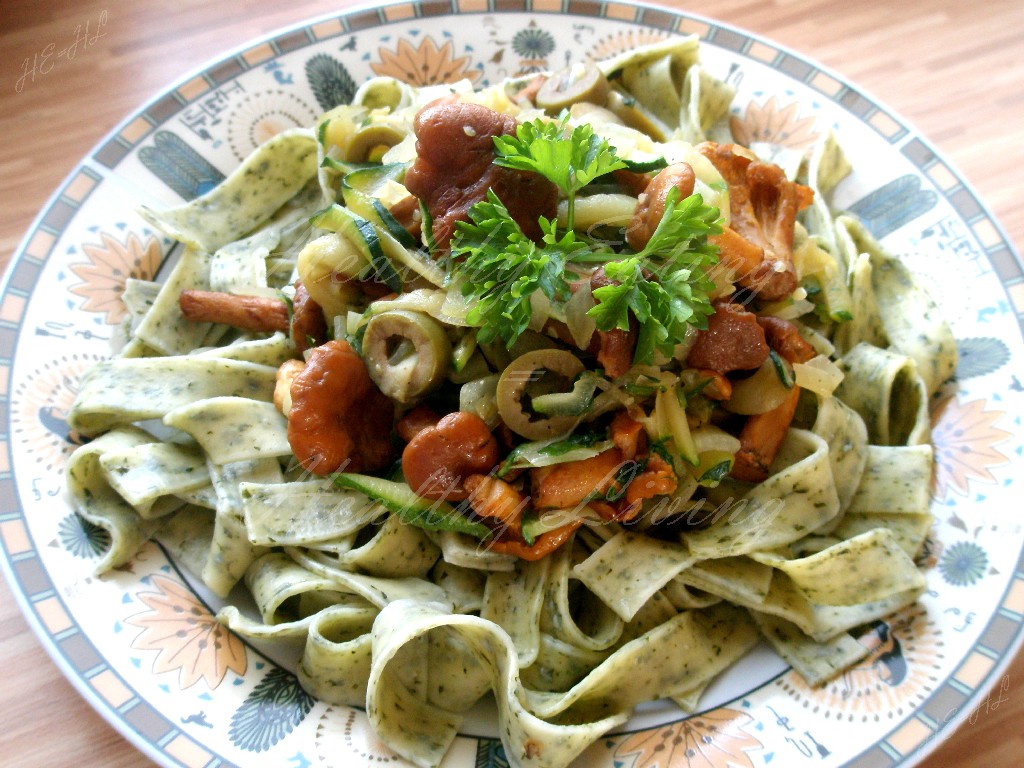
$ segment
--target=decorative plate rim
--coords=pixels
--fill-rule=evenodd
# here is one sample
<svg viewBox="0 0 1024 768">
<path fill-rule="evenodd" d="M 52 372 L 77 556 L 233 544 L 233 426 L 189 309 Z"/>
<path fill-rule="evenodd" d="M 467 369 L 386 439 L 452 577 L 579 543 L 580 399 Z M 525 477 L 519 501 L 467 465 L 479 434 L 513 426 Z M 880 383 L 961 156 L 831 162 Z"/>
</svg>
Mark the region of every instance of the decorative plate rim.
<svg viewBox="0 0 1024 768">
<path fill-rule="evenodd" d="M 377 15 L 370 29 L 412 20 L 408 17 L 386 18 L 387 9 L 412 8 L 417 21 L 446 17 L 521 14 L 605 19 L 677 33 L 685 20 L 705 27 L 701 42 L 715 46 L 720 31 L 741 40 L 741 47 L 728 49 L 737 56 L 747 56 L 751 42 L 763 45 L 829 78 L 855 101 L 864 100 L 903 130 L 898 141 L 917 142 L 927 160 L 911 160 L 922 176 L 933 163 L 942 164 L 976 209 L 975 221 L 983 220 L 995 230 L 997 244 L 984 249 L 984 254 L 994 268 L 1017 322 L 1016 327 L 1024 342 L 1023 307 L 1016 307 L 993 256 L 1004 251 L 1019 274 L 1024 270 L 1024 261 L 985 201 L 978 194 L 974 187 L 917 128 L 867 91 L 808 56 L 740 27 L 686 10 L 629 0 L 596 3 L 590 0 L 523 0 L 517 8 L 508 3 L 497 9 L 494 2 L 415 0 L 391 0 L 382 4 L 365 3 L 299 21 L 243 43 L 207 61 L 164 86 L 107 132 L 56 186 L 19 241 L 0 283 L 0 301 L 10 296 L 20 268 L 30 259 L 36 259 L 41 269 L 50 253 L 38 258 L 29 254 L 31 243 L 72 182 L 89 169 L 90 162 L 105 166 L 114 174 L 117 163 L 108 166 L 98 156 L 160 101 L 194 80 L 206 76 L 261 45 L 273 44 L 299 32 L 306 34 L 308 46 L 320 42 L 307 33 L 317 25 L 337 20 L 344 24 L 370 13 Z M 7 532 L 0 532 L 3 552 L 0 567 L 22 614 L 52 660 L 75 689 L 112 727 L 149 758 L 162 765 L 178 764 L 165 748 L 139 731 L 75 669 L 42 619 L 15 568 L 38 549 L 27 526 L 15 533 L 25 535 L 29 549 L 11 553 Z M 893 765 L 916 765 L 956 732 L 989 693 L 1024 646 L 1024 623 L 1018 618 L 1015 635 L 981 681 L 968 695 L 954 715 L 933 727 L 919 717 L 922 707 L 953 679 L 954 671 L 878 742 L 864 747 L 851 763 L 857 763 L 916 717 L 929 730 L 922 742 L 906 753 L 882 747 Z M 10 352 L 0 360 L 0 376 L 7 376 L 8 388 L 0 400 L 9 405 L 15 358 L 21 340 L 22 316 L 13 321 L 0 315 L 0 331 L 11 337 Z M 12 512 L 0 517 L 0 524 L 24 520 L 25 508 L 14 466 L 10 428 L 4 440 L 8 465 L 0 475 L 0 484 L 6 479 L 13 489 Z M 1003 606 L 1010 591 L 1024 583 L 1024 540 L 1015 569 L 998 603 Z M 998 609 L 989 616 L 977 639 L 958 665 L 976 650 L 999 613 Z M 653 26 L 646 18 L 653 13 L 672 21 L 670 26 Z M 822 93 L 851 113 L 851 119 L 867 123 L 839 98 Z M 607 15 L 612 8 L 634 10 L 631 18 Z M 965 224 L 971 225 L 966 215 L 953 204 Z M 23 292 L 26 306 L 34 289 Z M 242 69 L 225 80 L 231 80 L 248 70 Z M 65 603 L 59 592 L 51 589 L 54 597 Z M 153 123 L 151 131 L 163 124 Z"/>
</svg>

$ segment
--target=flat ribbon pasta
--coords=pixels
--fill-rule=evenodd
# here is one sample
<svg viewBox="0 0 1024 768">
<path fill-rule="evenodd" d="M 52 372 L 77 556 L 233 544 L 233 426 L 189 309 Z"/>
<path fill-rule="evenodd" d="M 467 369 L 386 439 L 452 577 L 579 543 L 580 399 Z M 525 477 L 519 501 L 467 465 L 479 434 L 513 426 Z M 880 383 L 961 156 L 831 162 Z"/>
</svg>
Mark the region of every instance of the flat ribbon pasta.
<svg viewBox="0 0 1024 768">
<path fill-rule="evenodd" d="M 916 557 L 920 551 L 934 519 L 929 510 L 931 500 L 929 490 L 934 450 L 928 445 L 890 447 L 880 446 L 869 446 L 867 466 L 858 489 L 834 534 L 844 540 L 875 529 L 883 529 L 890 532 L 909 557 Z"/>
<path fill-rule="evenodd" d="M 177 240 L 208 252 L 212 252 L 248 234 L 296 195 L 317 172 L 317 141 L 312 131 L 307 129 L 292 129 L 278 134 L 258 147 L 223 181 L 207 193 L 177 208 L 157 212 L 145 207 L 140 210 L 152 224 Z"/>
<path fill-rule="evenodd" d="M 907 590 L 923 590 L 925 583 L 924 577 L 890 531 L 880 528 L 872 530 L 835 544 L 803 558 L 789 559 L 770 553 L 757 553 L 754 558 L 788 575 L 792 582 L 810 601 L 819 605 L 848 606 L 881 600 Z"/>
<path fill-rule="evenodd" d="M 861 484 L 863 474 L 869 458 L 869 450 L 867 429 L 861 416 L 837 397 L 818 398 L 815 417 L 811 430 L 823 438 L 829 446 L 829 460 L 841 511 L 846 510 Z"/>
<path fill-rule="evenodd" d="M 374 623 L 372 664 L 367 697 L 367 713 L 376 731 L 404 757 L 421 766 L 438 766 L 461 722 L 461 711 L 419 696 L 402 683 L 402 666 L 417 663 L 401 656 L 408 649 L 424 654 L 429 646 L 417 641 L 435 632 L 455 634 L 466 649 L 465 666 L 484 668 L 498 704 L 501 739 L 507 754 L 515 755 L 518 766 L 565 766 L 599 735 L 625 720 L 625 713 L 636 703 L 666 691 L 690 689 L 699 680 L 716 673 L 723 659 L 747 651 L 757 635 L 752 626 L 736 608 L 720 607 L 682 613 L 615 651 L 577 685 L 563 693 L 537 693 L 521 687 L 516 650 L 510 639 L 493 624 L 474 616 L 452 615 L 444 604 L 397 602 L 385 607 Z"/>
<path fill-rule="evenodd" d="M 267 402 L 271 401 L 277 373 L 275 368 L 236 360 L 183 355 L 163 358 L 120 358 L 99 363 L 84 378 L 77 397 L 68 415 L 68 425 L 86 435 L 94 435 L 117 426 L 162 417 L 174 409 L 204 399 L 221 396 L 236 396 Z"/>
<path fill-rule="evenodd" d="M 814 192 L 811 204 L 803 216 L 809 234 L 817 238 L 829 252 L 837 257 L 837 263 L 841 276 L 845 278 L 851 265 L 846 253 L 838 249 L 833 216 L 827 202 L 827 196 L 837 184 L 851 172 L 852 168 L 833 131 L 829 130 L 822 139 L 815 144 L 807 163 L 807 184 Z"/>
<path fill-rule="evenodd" d="M 252 542 L 270 546 L 279 545 L 304 546 L 342 538 L 355 534 L 365 526 L 387 513 L 381 505 L 370 501 L 364 494 L 334 487 L 319 479 L 278 484 L 243 483 L 239 487 L 248 537 Z"/>
<path fill-rule="evenodd" d="M 844 376 L 834 395 L 859 413 L 866 424 L 870 441 L 874 444 L 887 445 L 920 444 L 928 441 L 930 434 L 927 390 L 913 359 L 892 349 L 885 349 L 860 342 L 836 361 Z"/>
<path fill-rule="evenodd" d="M 241 337 L 224 346 L 213 347 L 195 352 L 193 356 L 229 359 L 277 368 L 286 361 L 295 357 L 295 346 L 289 337 L 279 331 L 264 338 L 249 338 Z"/>
<path fill-rule="evenodd" d="M 157 442 L 147 442 L 120 450 L 109 450 L 99 456 L 99 462 L 111 486 L 144 517 L 160 516 L 150 514 L 154 509 L 155 502 L 162 497 L 183 494 L 210 484 L 210 477 L 203 454 L 196 446 Z"/>
<path fill-rule="evenodd" d="M 571 581 L 577 581 L 572 571 L 574 554 L 579 546 L 580 530 L 572 546 L 564 546 L 550 555 L 549 574 L 545 592 L 545 604 L 541 622 L 541 630 L 578 648 L 595 651 L 601 651 L 612 647 L 622 635 L 624 624 L 607 605 L 587 589 L 582 593 L 572 589 Z M 575 615 L 585 615 L 588 619 L 583 627 L 576 621 Z"/>
<path fill-rule="evenodd" d="M 102 456 L 108 452 L 120 453 L 153 442 L 154 438 L 143 430 L 133 427 L 115 429 L 76 449 L 68 460 L 67 471 L 67 484 L 72 506 L 82 518 L 108 532 L 111 540 L 110 545 L 98 561 L 94 572 L 101 574 L 128 562 L 159 527 L 158 521 L 144 519 L 111 485 L 101 463 Z"/>
<path fill-rule="evenodd" d="M 783 443 L 769 479 L 756 486 L 741 499 L 731 505 L 709 526 L 687 534 L 686 542 L 692 556 L 701 559 L 733 556 L 784 545 L 801 538 L 833 518 L 839 511 L 839 502 L 830 464 L 828 445 L 822 438 L 806 430 L 790 429 Z"/>
<path fill-rule="evenodd" d="M 752 616 L 762 634 L 783 659 L 789 664 L 812 686 L 817 686 L 829 680 L 866 657 L 872 651 L 869 647 L 860 643 L 848 634 L 842 633 L 825 642 L 818 642 L 805 635 L 800 629 L 790 622 L 777 616 L 751 611 Z"/>
<path fill-rule="evenodd" d="M 176 511 L 161 520 L 161 525 L 154 535 L 172 558 L 189 572 L 195 574 L 201 573 L 206 561 L 212 542 L 214 527 L 214 515 L 211 509 L 187 503 Z"/>
<path fill-rule="evenodd" d="M 439 551 L 424 530 L 408 524 L 398 516 L 390 515 L 381 522 L 375 520 L 372 524 L 377 526 L 377 530 L 369 540 L 357 547 L 348 546 L 342 551 L 333 552 L 316 548 L 316 542 L 307 543 L 304 548 L 286 547 L 285 551 L 298 562 L 310 570 L 326 577 L 344 578 L 346 572 L 356 572 L 374 576 L 390 578 L 415 578 L 427 580 L 432 567 L 437 563 Z M 442 585 L 438 585 L 447 595 L 447 589 Z M 349 542 L 354 543 L 354 537 L 350 537 Z"/>
<path fill-rule="evenodd" d="M 273 403 L 235 396 L 219 396 L 182 405 L 164 415 L 162 423 L 192 436 L 214 463 L 224 464 L 264 457 L 278 457 L 292 455 L 287 433 L 287 420 Z"/>
<path fill-rule="evenodd" d="M 520 561 L 512 572 L 492 572 L 487 579 L 480 609 L 480 616 L 502 627 L 509 636 L 517 652 L 519 666 L 526 667 L 533 663 L 539 653 L 540 633 L 540 617 L 543 606 L 544 590 L 549 564 L 547 558 L 536 562 Z"/>
<path fill-rule="evenodd" d="M 622 531 L 613 537 L 572 570 L 574 575 L 620 617 L 625 621 L 630 621 L 647 601 L 681 571 L 693 562 L 685 546 L 655 539 L 645 535 Z"/>
<path fill-rule="evenodd" d="M 247 539 L 243 508 L 239 487 L 240 482 L 280 483 L 283 479 L 278 462 L 272 458 L 254 459 L 223 464 L 217 464 L 208 457 L 207 464 L 216 497 L 214 532 L 208 557 L 201 574 L 204 582 L 213 591 L 222 597 L 226 596 L 247 570 L 250 565 L 265 549 Z"/>
<path fill-rule="evenodd" d="M 853 276 L 854 290 L 873 294 L 873 301 L 866 301 L 861 305 L 865 316 L 847 329 L 840 325 L 837 336 L 842 343 L 841 349 L 848 349 L 861 340 L 853 332 L 864 325 L 879 329 L 890 347 L 914 360 L 928 396 L 934 394 L 942 383 L 955 371 L 958 356 L 955 338 L 934 301 L 924 290 L 907 267 L 883 248 L 860 222 L 850 216 L 839 216 L 835 222 L 839 247 L 851 262 L 860 254 L 866 254 L 871 269 L 863 269 Z"/>
</svg>

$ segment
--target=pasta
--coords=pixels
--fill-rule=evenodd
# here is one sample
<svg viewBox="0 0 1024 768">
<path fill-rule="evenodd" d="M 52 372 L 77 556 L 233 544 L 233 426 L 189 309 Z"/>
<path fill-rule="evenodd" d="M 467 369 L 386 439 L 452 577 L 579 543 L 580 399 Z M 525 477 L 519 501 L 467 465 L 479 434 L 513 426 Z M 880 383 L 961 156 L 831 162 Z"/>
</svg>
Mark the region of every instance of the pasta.
<svg viewBox="0 0 1024 768">
<path fill-rule="evenodd" d="M 955 342 L 935 306 L 898 258 L 886 253 L 856 220 L 830 212 L 826 198 L 851 169 L 832 135 L 807 156 L 773 165 L 730 143 L 725 122 L 734 91 L 702 68 L 696 39 L 681 37 L 552 76 L 472 90 L 467 83 L 419 89 L 377 77 L 310 129 L 287 131 L 261 146 L 216 188 L 184 206 L 143 215 L 181 244 L 178 262 L 162 285 L 129 280 L 124 345 L 85 377 L 70 415 L 71 427 L 93 437 L 68 462 L 68 487 L 79 514 L 112 533 L 100 572 L 125 564 L 153 536 L 222 598 L 244 581 L 259 615 L 227 603 L 218 618 L 235 632 L 257 640 L 299 639 L 305 648 L 297 672 L 304 689 L 326 702 L 364 707 L 380 739 L 416 765 L 438 765 L 471 706 L 491 691 L 506 755 L 518 766 L 565 766 L 642 702 L 667 697 L 691 711 L 710 682 L 763 639 L 813 685 L 863 659 L 856 628 L 912 603 L 926 587 L 915 560 L 929 529 L 929 400 L 956 367 Z M 290 327 L 246 330 L 189 315 L 181 295 L 200 301 L 252 297 L 253 312 L 288 304 Z M 430 151 L 433 131 L 470 143 L 456 159 Z"/>
</svg>

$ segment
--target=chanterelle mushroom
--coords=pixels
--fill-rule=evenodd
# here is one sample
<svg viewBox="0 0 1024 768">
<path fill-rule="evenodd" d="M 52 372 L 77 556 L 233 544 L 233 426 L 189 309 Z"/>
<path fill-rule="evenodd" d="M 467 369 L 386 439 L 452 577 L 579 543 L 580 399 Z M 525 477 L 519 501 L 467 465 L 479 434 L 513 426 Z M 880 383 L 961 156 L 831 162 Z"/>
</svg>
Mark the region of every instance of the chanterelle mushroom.
<svg viewBox="0 0 1024 768">
<path fill-rule="evenodd" d="M 698 151 L 710 160 L 729 186 L 730 228 L 751 244 L 761 249 L 762 257 L 753 269 L 742 270 L 737 276 L 737 283 L 767 300 L 778 300 L 790 295 L 797 286 L 792 256 L 794 229 L 797 213 L 812 203 L 813 191 L 809 187 L 790 181 L 777 165 L 758 161 L 735 146 L 705 142 L 697 146 Z"/>
</svg>

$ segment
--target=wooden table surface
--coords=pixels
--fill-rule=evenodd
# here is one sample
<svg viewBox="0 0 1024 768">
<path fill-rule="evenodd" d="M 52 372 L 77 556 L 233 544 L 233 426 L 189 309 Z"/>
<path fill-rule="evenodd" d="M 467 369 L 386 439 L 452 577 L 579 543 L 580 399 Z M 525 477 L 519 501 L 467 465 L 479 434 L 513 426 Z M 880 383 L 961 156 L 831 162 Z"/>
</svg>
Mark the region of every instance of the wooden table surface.
<svg viewBox="0 0 1024 768">
<path fill-rule="evenodd" d="M 4 0 L 0 15 L 1 76 L 0 86 L 0 268 L 6 264 L 32 219 L 64 176 L 118 121 L 163 87 L 223 52 L 289 24 L 355 4 L 347 1 L 268 3 L 240 0 L 160 2 L 149 0 L 64 3 L 53 0 Z M 840 0 L 718 0 L 714 3 L 677 0 L 668 4 L 756 32 L 820 62 L 855 83 L 918 127 L 980 193 L 1019 250 L 1024 246 L 1024 207 L 1021 203 L 1024 136 L 1024 59 L 1018 52 L 1024 33 L 1024 4 L 1019 0 Z M 4 583 L 0 588 L 0 729 L 3 745 L 1 762 L 7 766 L 79 766 L 115 768 L 148 764 L 148 760 L 108 725 L 67 683 L 38 643 Z M 1023 764 L 1024 742 L 1024 659 L 1023 655 L 1006 671 L 1001 687 L 960 730 L 925 761 L 927 768 L 955 765 L 1006 768 Z M 25 63 L 54 43 L 60 48 L 74 41 L 77 28 L 103 21 L 103 36 L 44 74 L 26 75 Z"/>
</svg>

